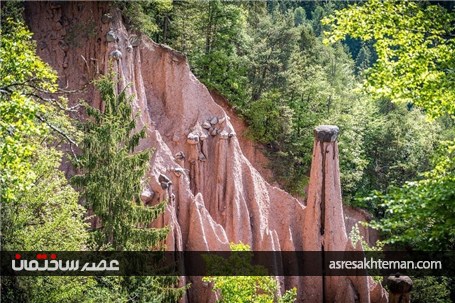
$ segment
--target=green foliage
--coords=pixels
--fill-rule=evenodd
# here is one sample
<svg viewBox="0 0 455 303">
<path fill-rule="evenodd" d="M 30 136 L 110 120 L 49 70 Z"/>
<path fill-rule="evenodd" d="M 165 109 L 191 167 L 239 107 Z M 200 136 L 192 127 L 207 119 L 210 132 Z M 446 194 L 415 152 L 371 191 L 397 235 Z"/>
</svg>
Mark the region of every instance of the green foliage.
<svg viewBox="0 0 455 303">
<path fill-rule="evenodd" d="M 364 131 L 363 148 L 366 159 L 370 159 L 364 169 L 364 176 L 361 188 L 356 196 L 363 196 L 368 195 L 370 191 L 375 190 L 385 192 L 389 186 L 402 186 L 406 181 L 418 178 L 419 174 L 432 168 L 429 155 L 434 154 L 436 150 L 438 142 L 441 138 L 441 128 L 438 123 L 430 122 L 419 109 L 409 109 L 403 105 L 395 104 L 385 100 L 380 100 L 377 105 L 373 114 L 368 122 L 367 127 Z M 375 210 L 375 207 L 369 209 Z M 358 206 L 366 206 L 360 204 Z"/>
<path fill-rule="evenodd" d="M 266 93 L 258 100 L 252 103 L 245 114 L 249 117 L 251 129 L 249 129 L 252 136 L 258 141 L 262 143 L 268 143 L 277 140 L 281 141 L 286 140 L 292 131 L 292 127 L 293 110 L 286 105 L 279 105 L 281 96 L 279 92 L 275 91 L 271 91 Z"/>
<path fill-rule="evenodd" d="M 207 260 L 208 271 L 215 271 L 238 273 L 244 270 L 250 273 L 255 272 L 260 276 L 218 276 L 204 277 L 202 281 L 213 283 L 213 290 L 219 292 L 221 299 L 216 302 L 225 303 L 271 303 L 275 302 L 284 303 L 291 303 L 296 301 L 296 289 L 294 288 L 285 292 L 282 296 L 277 296 L 278 287 L 278 283 L 273 277 L 263 276 L 265 269 L 259 266 L 253 267 L 250 262 L 250 256 L 248 254 L 244 255 L 235 254 L 226 260 L 218 260 L 222 257 L 217 257 Z M 232 242 L 231 247 L 232 251 L 250 251 L 250 246 L 243 244 L 233 244 Z M 220 267 L 222 263 L 223 268 Z"/>
<path fill-rule="evenodd" d="M 0 17 L 3 32 L 9 32 L 13 31 L 14 23 L 19 23 L 23 24 L 23 20 L 24 8 L 23 3 L 16 1 L 10 1 L 2 4 L 0 10 L 1 14 Z M 11 19 L 8 22 L 7 19 Z"/>
<path fill-rule="evenodd" d="M 83 250 L 88 239 L 87 226 L 84 222 L 84 210 L 78 203 L 78 194 L 68 185 L 65 177 L 59 169 L 62 154 L 54 149 L 43 145 L 40 150 L 34 154 L 31 170 L 35 172 L 37 176 L 32 185 L 26 189 L 17 193 L 17 199 L 7 204 L 2 205 L 2 246 L 4 250 L 21 251 L 58 251 L 63 250 L 76 251 Z M 19 277 L 17 278 L 2 278 L 2 301 L 9 302 L 80 302 L 80 298 L 95 281 L 90 277 Z"/>
<path fill-rule="evenodd" d="M 175 47 L 188 55 L 193 71 L 198 77 L 209 89 L 216 90 L 234 102 L 238 102 L 245 97 L 246 87 L 246 78 L 245 59 L 242 53 L 245 42 L 246 21 L 247 15 L 241 6 L 224 1 L 215 0 L 213 1 L 189 1 L 176 4 L 172 24 L 176 26 L 171 27 L 173 39 L 169 41 L 171 46 Z"/>
<path fill-rule="evenodd" d="M 289 66 L 289 62 L 294 46 L 291 42 L 297 42 L 298 32 L 294 26 L 294 17 L 292 13 L 283 13 L 276 9 L 272 13 L 261 16 L 257 24 L 249 28 L 249 34 L 251 41 L 249 45 L 249 51 L 247 56 L 249 64 L 248 71 L 248 75 L 251 94 L 251 101 L 253 102 L 261 98 L 262 94 L 269 90 L 282 89 L 286 79 L 283 74 Z"/>
<path fill-rule="evenodd" d="M 162 242 L 168 234 L 168 228 L 151 228 L 147 226 L 164 211 L 165 202 L 152 206 L 145 206 L 139 198 L 150 156 L 149 150 L 139 152 L 135 151 L 141 139 L 145 138 L 145 130 L 136 131 L 135 117 L 132 113 L 132 97 L 127 97 L 125 88 L 118 94 L 114 74 L 109 74 L 95 82 L 100 91 L 104 106 L 103 111 L 87 106 L 88 118 L 82 125 L 84 136 L 80 146 L 82 153 L 74 162 L 80 173 L 72 178 L 72 182 L 80 187 L 85 205 L 100 221 L 100 225 L 92 232 L 93 240 L 92 246 L 96 249 L 139 250 L 162 249 Z M 175 288 L 178 279 L 174 277 L 105 277 L 97 280 L 97 284 L 88 293 L 87 298 L 109 298 L 113 301 L 149 302 L 176 302 L 183 295 L 185 288 Z"/>
<path fill-rule="evenodd" d="M 9 220 L 3 221 L 5 229 L 1 235 L 6 239 L 5 249 L 12 250 L 29 250 L 34 251 L 45 250 L 82 250 L 89 236 L 85 230 L 88 226 L 83 222 L 84 210 L 78 203 L 78 194 L 69 186 L 63 173 L 59 169 L 62 153 L 43 144 L 40 151 L 33 156 L 31 168 L 37 176 L 30 187 L 18 193 L 18 199 L 4 206 L 2 215 Z"/>
<path fill-rule="evenodd" d="M 169 26 L 168 33 L 169 37 L 164 33 L 165 29 L 163 27 L 163 39 L 168 38 L 165 42 L 175 49 L 189 56 L 190 61 L 194 53 L 203 52 L 205 39 L 204 30 L 204 24 L 202 21 L 203 16 L 207 9 L 207 3 L 204 1 L 190 0 L 188 1 L 178 1 L 173 4 L 173 8 L 171 14 L 171 22 Z"/>
<path fill-rule="evenodd" d="M 88 236 L 84 219 L 84 211 L 78 203 L 78 194 L 69 186 L 63 173 L 59 169 L 63 154 L 55 148 L 61 139 L 59 133 L 52 132 L 56 129 L 63 133 L 71 130 L 71 122 L 62 109 L 65 105 L 62 100 L 46 99 L 40 96 L 56 91 L 56 75 L 35 53 L 35 44 L 31 39 L 31 33 L 25 28 L 19 16 L 15 16 L 15 20 L 10 18 L 2 21 L 0 56 L 2 61 L 0 71 L 0 142 L 1 156 L 0 160 L 1 240 L 2 249 L 15 251 L 78 250 L 84 249 Z M 88 277 L 2 277 L 2 302 L 80 302 L 79 299 L 94 281 Z"/>
<path fill-rule="evenodd" d="M 113 3 L 122 10 L 122 16 L 124 17 L 127 24 L 131 29 L 152 36 L 160 31 L 159 23 L 161 19 L 166 17 L 166 15 L 172 8 L 172 0 L 151 0 L 139 1 L 117 0 Z"/>
<path fill-rule="evenodd" d="M 159 303 L 163 302 L 167 303 L 178 302 L 185 292 L 186 288 L 181 288 L 177 289 L 173 286 L 176 282 L 176 278 L 171 276 L 153 276 L 149 277 L 96 277 L 96 283 L 87 289 L 82 299 L 86 302 L 94 303 L 99 302 L 123 302 L 146 303 Z"/>
<path fill-rule="evenodd" d="M 36 176 L 30 167 L 30 160 L 38 145 L 33 139 L 46 131 L 46 126 L 36 118 L 43 113 L 49 108 L 37 102 L 35 96 L 42 91 L 54 92 L 56 88 L 56 75 L 45 63 L 36 56 L 34 43 L 31 39 L 31 34 L 22 23 L 8 19 L 3 19 L 0 50 L 1 65 L 0 72 L 0 194 L 1 200 L 7 203 L 15 199 L 17 192 L 26 189 Z"/>
<path fill-rule="evenodd" d="M 453 278 L 444 277 L 440 277 L 426 276 L 427 277 L 416 278 L 412 278 L 413 284 L 413 289 L 411 293 L 411 298 L 413 303 L 425 303 L 429 302 L 440 303 L 447 303 L 452 302 L 450 298 L 450 286 Z"/>
<path fill-rule="evenodd" d="M 363 4 L 355 4 L 343 10 L 336 11 L 333 15 L 323 21 L 333 26 L 327 41 L 334 42 L 342 39 L 347 35 L 367 41 L 374 41 L 374 46 L 378 59 L 373 68 L 368 75 L 368 88 L 370 92 L 382 97 L 390 98 L 393 102 L 412 103 L 426 110 L 430 116 L 455 115 L 454 97 L 455 97 L 453 69 L 455 62 L 454 58 L 455 42 L 451 34 L 454 29 L 455 13 L 447 11 L 439 5 L 432 5 L 409 1 L 402 2 L 371 0 Z"/>
<path fill-rule="evenodd" d="M 304 8 L 300 7 L 299 7 L 294 10 L 294 22 L 295 26 L 298 26 L 302 24 L 306 21 L 307 17 L 306 16 L 306 12 Z"/>
<path fill-rule="evenodd" d="M 362 74 L 362 72 L 368 69 L 372 64 L 372 53 L 369 47 L 365 44 L 363 44 L 358 53 L 355 60 L 356 70 L 357 74 Z"/>
<path fill-rule="evenodd" d="M 89 288 L 94 285 L 94 279 L 91 277 L 60 277 L 44 276 L 42 277 L 2 277 L 2 302 L 9 302 L 13 303 L 20 302 L 34 302 L 38 303 L 53 302 L 57 303 L 62 302 L 74 303 L 79 302 L 91 302 L 84 299 Z"/>
<path fill-rule="evenodd" d="M 81 156 L 76 159 L 75 166 L 82 173 L 73 177 L 72 181 L 80 187 L 87 207 L 101 220 L 101 227 L 95 231 L 95 246 L 100 247 L 110 244 L 114 250 L 140 250 L 152 248 L 160 243 L 167 235 L 168 229 L 154 229 L 145 227 L 164 211 L 164 203 L 151 207 L 144 206 L 139 197 L 142 187 L 142 179 L 145 174 L 150 154 L 148 150 L 132 154 L 140 139 L 145 138 L 145 131 L 134 132 L 135 128 L 135 121 L 132 115 L 131 98 L 127 98 L 125 89 L 117 94 L 113 76 L 109 75 L 98 80 L 97 84 L 104 102 L 104 112 L 87 106 L 87 113 L 89 117 L 82 127 L 84 137 L 80 145 L 82 152 Z"/>
<path fill-rule="evenodd" d="M 378 199 L 385 211 L 385 219 L 371 223 L 373 227 L 380 229 L 388 235 L 387 243 L 410 244 L 414 247 L 424 250 L 451 250 L 455 248 L 455 231 L 453 227 L 455 223 L 455 166 L 453 161 L 455 154 L 455 142 L 449 142 L 443 147 L 447 152 L 437 160 L 437 165 L 433 170 L 423 174 L 423 180 L 408 182 L 401 188 L 391 188 L 387 194 L 374 196 L 372 198 Z"/>
</svg>

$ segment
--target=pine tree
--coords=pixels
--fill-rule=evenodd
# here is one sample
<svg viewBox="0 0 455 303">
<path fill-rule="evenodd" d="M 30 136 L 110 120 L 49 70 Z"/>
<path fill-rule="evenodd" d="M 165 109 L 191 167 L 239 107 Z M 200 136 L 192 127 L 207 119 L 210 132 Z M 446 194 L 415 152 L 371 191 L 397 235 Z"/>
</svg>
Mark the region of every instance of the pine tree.
<svg viewBox="0 0 455 303">
<path fill-rule="evenodd" d="M 88 118 L 83 124 L 84 137 L 81 146 L 82 154 L 76 161 L 76 167 L 81 173 L 71 180 L 80 187 L 87 208 L 91 210 L 101 221 L 101 226 L 93 231 L 95 248 L 102 249 L 127 250 L 141 250 L 162 249 L 161 245 L 168 232 L 168 228 L 148 228 L 149 224 L 164 211 L 165 201 L 153 207 L 143 205 L 139 196 L 151 151 L 147 150 L 139 152 L 134 152 L 140 140 L 145 137 L 145 130 L 136 131 L 135 118 L 132 113 L 131 98 L 127 96 L 124 88 L 118 95 L 114 75 L 110 74 L 99 79 L 96 83 L 104 103 L 104 112 L 88 106 L 87 110 Z M 155 277 L 100 277 L 98 285 L 90 295 L 94 296 L 101 293 L 103 298 L 121 298 L 130 302 L 176 302 L 183 294 L 186 288 L 174 288 L 178 281 L 178 277 Z"/>
<path fill-rule="evenodd" d="M 164 210 L 164 203 L 151 207 L 144 206 L 139 197 L 150 154 L 149 150 L 133 153 L 138 144 L 140 139 L 145 137 L 144 130 L 134 133 L 136 127 L 131 107 L 131 98 L 127 97 L 125 89 L 117 94 L 113 75 L 107 75 L 96 82 L 105 106 L 104 112 L 91 107 L 87 107 L 88 118 L 83 125 L 84 138 L 81 144 L 82 154 L 76 161 L 76 167 L 81 173 L 71 180 L 81 189 L 86 205 L 101 221 L 101 227 L 95 229 L 95 246 L 100 247 L 107 245 L 116 250 L 147 250 L 155 247 L 165 238 L 168 232 L 168 228 L 156 229 L 148 228 L 149 223 L 158 217 Z"/>
<path fill-rule="evenodd" d="M 307 19 L 305 10 L 303 7 L 299 7 L 294 10 L 294 25 L 297 26 L 302 25 Z"/>
<path fill-rule="evenodd" d="M 356 71 L 358 75 L 359 74 L 360 74 L 365 70 L 371 66 L 372 60 L 372 55 L 369 47 L 365 44 L 363 44 L 355 60 Z"/>
</svg>

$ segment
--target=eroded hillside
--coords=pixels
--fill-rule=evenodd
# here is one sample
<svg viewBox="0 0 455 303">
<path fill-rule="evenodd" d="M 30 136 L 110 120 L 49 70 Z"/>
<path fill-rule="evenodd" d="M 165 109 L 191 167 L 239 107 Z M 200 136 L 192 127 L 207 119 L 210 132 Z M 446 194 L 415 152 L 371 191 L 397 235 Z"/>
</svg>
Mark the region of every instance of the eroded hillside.
<svg viewBox="0 0 455 303">
<path fill-rule="evenodd" d="M 253 250 L 277 251 L 284 250 L 320 250 L 322 245 L 326 250 L 354 250 L 347 236 L 342 205 L 339 178 L 337 145 L 335 141 L 315 141 L 312 172 L 306 205 L 286 192 L 269 184 L 243 154 L 235 129 L 224 109 L 215 102 L 207 89 L 192 73 L 184 56 L 168 47 L 155 43 L 146 37 L 128 31 L 123 24 L 120 13 L 106 2 L 27 2 L 26 7 L 26 18 L 37 42 L 38 54 L 58 72 L 61 88 L 73 92 L 67 95 L 71 103 L 75 104 L 81 99 L 89 101 L 92 106 L 100 109 L 103 105 L 91 82 L 97 75 L 106 73 L 110 65 L 119 75 L 121 88 L 127 86 L 130 94 L 135 96 L 133 108 L 139 115 L 138 128 L 146 128 L 147 138 L 141 142 L 140 148 L 154 148 L 147 180 L 148 187 L 142 194 L 145 203 L 154 204 L 165 199 L 169 201 L 165 215 L 153 224 L 169 225 L 171 230 L 166 243 L 168 250 L 228 250 L 230 241 L 248 243 Z M 282 290 L 297 286 L 299 302 L 385 302 L 385 296 L 382 288 L 367 277 L 330 277 L 323 282 L 323 277 L 295 277 L 282 279 Z M 196 277 L 189 277 L 192 286 L 185 299 L 189 302 L 214 302 L 213 292 Z M 325 232 L 321 234 L 321 225 L 325 227 Z"/>
</svg>

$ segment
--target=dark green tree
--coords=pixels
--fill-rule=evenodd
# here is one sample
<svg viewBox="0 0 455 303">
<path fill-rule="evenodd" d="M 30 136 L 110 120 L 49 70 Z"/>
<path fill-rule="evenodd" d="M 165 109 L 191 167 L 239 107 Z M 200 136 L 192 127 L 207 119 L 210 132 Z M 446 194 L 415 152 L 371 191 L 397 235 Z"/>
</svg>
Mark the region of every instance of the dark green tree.
<svg viewBox="0 0 455 303">
<path fill-rule="evenodd" d="M 132 112 L 131 98 L 126 95 L 126 88 L 117 93 L 117 84 L 112 73 L 96 81 L 96 85 L 100 91 L 104 106 L 104 110 L 100 110 L 87 106 L 88 119 L 83 123 L 82 129 L 84 133 L 84 137 L 80 146 L 82 153 L 75 161 L 75 165 L 80 173 L 72 178 L 73 183 L 79 187 L 86 206 L 100 221 L 93 231 L 93 246 L 97 249 L 132 250 L 141 250 L 162 249 L 162 243 L 168 233 L 169 228 L 149 228 L 150 223 L 163 213 L 165 205 L 165 201 L 155 206 L 145 206 L 139 197 L 151 154 L 150 150 L 136 151 L 140 139 L 145 137 L 145 130 L 136 131 L 135 117 Z M 112 299 L 125 298 L 132 302 L 173 302 L 178 300 L 186 289 L 174 287 L 178 280 L 174 277 L 123 277 L 111 278 L 107 277 L 98 279 L 98 286 L 91 290 L 91 296 L 107 296 Z"/>
<path fill-rule="evenodd" d="M 305 9 L 301 7 L 299 7 L 294 10 L 294 22 L 295 26 L 298 26 L 304 23 L 306 20 L 307 19 Z"/>
<path fill-rule="evenodd" d="M 242 50 L 246 25 L 246 17 L 245 12 L 241 6 L 217 0 L 209 1 L 206 6 L 206 12 L 201 20 L 204 40 L 203 51 L 196 54 L 190 59 L 194 64 L 194 69 L 195 73 L 210 89 L 214 89 L 235 102 L 242 98 L 245 90 L 246 80 L 246 71 L 244 59 L 242 56 Z"/>
<path fill-rule="evenodd" d="M 380 229 L 388 236 L 387 242 L 402 245 L 408 245 L 423 250 L 453 250 L 455 246 L 455 163 L 455 146 L 453 142 L 448 142 L 442 147 L 444 153 L 438 158 L 436 167 L 430 171 L 422 174 L 423 179 L 407 183 L 401 187 L 390 187 L 388 194 L 371 196 L 370 199 L 376 199 L 386 211 L 383 219 L 372 223 L 373 227 Z"/>
<path fill-rule="evenodd" d="M 246 76 L 245 43 L 245 34 L 247 23 L 247 14 L 245 8 L 241 5 L 227 1 L 216 0 L 212 1 L 198 1 L 177 1 L 170 16 L 169 44 L 187 55 L 194 73 L 209 89 L 217 91 L 233 102 L 240 102 L 245 96 L 247 80 Z"/>
<path fill-rule="evenodd" d="M 368 45 L 364 44 L 363 44 L 360 49 L 357 55 L 355 60 L 356 70 L 357 74 L 360 74 L 365 70 L 372 66 L 372 56 L 371 51 Z"/>
<path fill-rule="evenodd" d="M 128 27 L 133 30 L 138 31 L 156 39 L 159 42 L 165 41 L 167 36 L 167 22 L 168 14 L 172 9 L 172 0 L 167 0 L 153 1 L 149 0 L 143 1 L 137 1 L 115 0 L 114 5 L 120 9 Z"/>
<path fill-rule="evenodd" d="M 202 51 L 204 43 L 203 26 L 204 28 L 203 19 L 203 15 L 207 5 L 201 1 L 195 1 L 189 0 L 187 1 L 178 1 L 173 4 L 173 8 L 170 14 L 169 33 L 169 38 L 167 42 L 170 46 L 186 55 L 191 59 L 194 54 Z"/>
<path fill-rule="evenodd" d="M 282 73 L 288 68 L 289 61 L 296 42 L 298 33 L 294 25 L 294 16 L 292 12 L 286 13 L 281 13 L 278 9 L 274 9 L 272 13 L 262 16 L 255 28 L 249 27 L 249 34 L 251 41 L 250 48 L 248 52 L 248 77 L 251 90 L 251 99 L 253 102 L 260 99 L 263 93 L 269 90 L 282 88 L 285 83 L 285 78 Z"/>
<path fill-rule="evenodd" d="M 131 105 L 131 98 L 127 97 L 125 89 L 118 94 L 113 74 L 97 80 L 96 84 L 100 91 L 104 106 L 103 111 L 87 106 L 88 119 L 82 125 L 84 137 L 80 146 L 82 153 L 75 161 L 75 165 L 80 173 L 72 178 L 72 182 L 79 187 L 85 204 L 100 220 L 100 226 L 95 229 L 95 246 L 99 248 L 106 245 L 110 246 L 115 250 L 147 250 L 156 247 L 167 236 L 168 228 L 158 229 L 148 228 L 149 224 L 163 212 L 165 203 L 152 207 L 146 207 L 139 198 L 150 155 L 149 150 L 139 152 L 135 151 L 140 139 L 145 138 L 145 131 L 134 132 L 135 128 L 135 123 Z"/>
</svg>

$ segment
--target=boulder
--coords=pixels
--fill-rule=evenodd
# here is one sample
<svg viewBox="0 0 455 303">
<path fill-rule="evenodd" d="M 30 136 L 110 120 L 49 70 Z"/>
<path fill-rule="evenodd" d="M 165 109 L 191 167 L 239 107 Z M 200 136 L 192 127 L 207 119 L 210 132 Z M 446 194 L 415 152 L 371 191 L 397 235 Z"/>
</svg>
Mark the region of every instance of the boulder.
<svg viewBox="0 0 455 303">
<path fill-rule="evenodd" d="M 206 121 L 205 120 L 202 124 L 202 128 L 206 129 L 210 129 L 211 127 L 211 123 Z"/>
<path fill-rule="evenodd" d="M 203 153 L 199 153 L 198 159 L 200 159 L 198 160 L 203 162 L 206 161 L 207 158 L 206 157 Z"/>
<path fill-rule="evenodd" d="M 205 132 L 204 132 L 200 135 L 199 139 L 200 137 L 200 141 L 203 141 L 207 139 L 208 138 L 208 134 Z"/>
<path fill-rule="evenodd" d="M 154 192 L 150 189 L 144 189 L 141 193 L 140 197 L 143 202 L 146 203 L 150 201 L 153 197 L 154 196 Z"/>
<path fill-rule="evenodd" d="M 219 135 L 220 135 L 220 138 L 225 140 L 229 138 L 229 136 L 228 132 L 227 132 L 223 130 Z"/>
<path fill-rule="evenodd" d="M 122 58 L 122 54 L 119 50 L 115 50 L 110 53 L 110 57 L 115 58 L 113 59 L 118 60 Z"/>
<path fill-rule="evenodd" d="M 218 122 L 218 118 L 217 117 L 213 117 L 210 121 L 211 126 L 212 125 L 216 125 Z"/>
<path fill-rule="evenodd" d="M 135 35 L 131 35 L 128 40 L 130 45 L 133 47 L 136 47 L 140 45 L 141 40 L 139 36 Z"/>
<path fill-rule="evenodd" d="M 194 145 L 199 143 L 199 135 L 195 133 L 192 132 L 188 134 L 187 139 L 187 143 L 191 145 Z"/>
<path fill-rule="evenodd" d="M 106 37 L 106 41 L 109 42 L 116 42 L 118 41 L 118 37 L 115 31 L 113 30 L 109 30 L 111 31 L 107 32 Z"/>
<path fill-rule="evenodd" d="M 102 23 L 108 23 L 112 21 L 113 19 L 113 18 L 112 14 L 108 13 L 106 13 L 102 15 L 101 19 Z"/>
<path fill-rule="evenodd" d="M 339 132 L 339 128 L 337 126 L 331 125 L 322 125 L 315 128 L 314 132 L 316 139 L 317 140 L 323 142 L 334 142 L 337 138 Z"/>
<path fill-rule="evenodd" d="M 180 177 L 185 174 L 185 172 L 183 168 L 179 167 L 173 169 L 174 174 L 178 177 Z"/>
<path fill-rule="evenodd" d="M 177 152 L 174 156 L 175 159 L 177 160 L 181 160 L 185 159 L 185 155 L 184 152 L 180 151 L 181 152 Z"/>
</svg>

